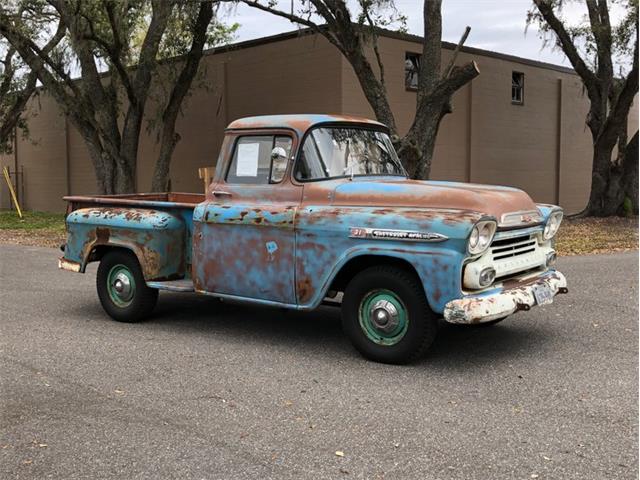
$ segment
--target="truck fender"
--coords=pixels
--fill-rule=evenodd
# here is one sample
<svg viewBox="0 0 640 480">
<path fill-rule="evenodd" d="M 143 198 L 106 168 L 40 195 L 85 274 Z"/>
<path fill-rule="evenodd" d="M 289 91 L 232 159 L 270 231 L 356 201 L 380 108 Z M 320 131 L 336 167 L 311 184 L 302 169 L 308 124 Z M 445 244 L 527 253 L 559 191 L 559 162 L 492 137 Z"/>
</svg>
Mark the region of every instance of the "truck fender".
<svg viewBox="0 0 640 480">
<path fill-rule="evenodd" d="M 185 255 L 185 224 L 180 218 L 168 212 L 144 209 L 103 207 L 76 210 L 67 216 L 66 221 L 68 239 L 62 261 L 78 263 L 80 267 L 80 272 L 84 272 L 88 263 L 99 260 L 106 250 L 112 248 L 122 248 L 132 251 L 136 256 L 141 266 L 145 280 L 165 280 L 184 277 L 187 270 Z"/>
<path fill-rule="evenodd" d="M 458 294 L 460 287 L 462 254 L 454 250 L 438 248 L 430 248 L 424 245 L 381 245 L 374 242 L 370 245 L 364 244 L 345 250 L 323 278 L 322 286 L 306 302 L 303 298 L 299 298 L 302 309 L 315 309 L 322 301 L 330 290 L 334 282 L 349 265 L 361 258 L 371 259 L 371 266 L 376 264 L 373 260 L 377 257 L 381 258 L 379 264 L 393 262 L 410 268 L 419 278 L 424 288 L 428 303 L 435 312 L 441 313 L 444 308 L 444 300 L 450 296 Z M 297 279 L 297 289 L 300 296 L 302 279 Z"/>
</svg>

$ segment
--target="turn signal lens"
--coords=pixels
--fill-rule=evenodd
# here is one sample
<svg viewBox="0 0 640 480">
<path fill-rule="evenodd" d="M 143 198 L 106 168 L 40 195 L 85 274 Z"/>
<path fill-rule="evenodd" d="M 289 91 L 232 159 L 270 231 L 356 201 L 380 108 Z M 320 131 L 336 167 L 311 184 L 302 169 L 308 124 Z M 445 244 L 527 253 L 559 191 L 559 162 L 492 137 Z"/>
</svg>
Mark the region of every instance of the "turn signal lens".
<svg viewBox="0 0 640 480">
<path fill-rule="evenodd" d="M 485 287 L 492 284 L 495 279 L 496 273 L 494 269 L 489 267 L 482 270 L 479 276 L 479 283 L 481 287 Z"/>
</svg>

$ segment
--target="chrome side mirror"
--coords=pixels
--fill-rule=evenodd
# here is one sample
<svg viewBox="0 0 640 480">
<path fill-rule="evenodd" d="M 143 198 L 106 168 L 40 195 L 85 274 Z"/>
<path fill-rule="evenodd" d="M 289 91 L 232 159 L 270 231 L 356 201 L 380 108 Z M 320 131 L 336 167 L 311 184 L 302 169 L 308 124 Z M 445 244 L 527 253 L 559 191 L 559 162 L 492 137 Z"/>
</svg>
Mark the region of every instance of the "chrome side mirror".
<svg viewBox="0 0 640 480">
<path fill-rule="evenodd" d="M 279 183 L 284 177 L 286 171 L 288 160 L 286 151 L 283 147 L 277 146 L 272 149 L 271 155 L 272 164 L 271 173 L 271 183 Z"/>
</svg>

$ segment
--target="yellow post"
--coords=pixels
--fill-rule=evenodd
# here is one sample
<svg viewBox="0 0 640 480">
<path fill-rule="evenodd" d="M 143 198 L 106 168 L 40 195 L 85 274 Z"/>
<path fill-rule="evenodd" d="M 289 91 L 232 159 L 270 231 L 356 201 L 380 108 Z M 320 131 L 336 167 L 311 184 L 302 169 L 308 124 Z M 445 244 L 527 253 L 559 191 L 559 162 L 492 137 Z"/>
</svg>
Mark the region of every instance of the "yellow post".
<svg viewBox="0 0 640 480">
<path fill-rule="evenodd" d="M 4 176 L 10 192 L 13 202 L 16 207 L 19 216 L 22 220 L 23 216 L 20 207 L 18 203 L 16 195 L 12 184 L 10 178 L 9 172 L 6 166 L 3 169 Z"/>
<path fill-rule="evenodd" d="M 207 189 L 211 182 L 214 176 L 215 172 L 215 167 L 199 167 L 198 170 L 199 178 L 203 180 L 204 184 L 204 191 L 206 194 Z"/>
</svg>

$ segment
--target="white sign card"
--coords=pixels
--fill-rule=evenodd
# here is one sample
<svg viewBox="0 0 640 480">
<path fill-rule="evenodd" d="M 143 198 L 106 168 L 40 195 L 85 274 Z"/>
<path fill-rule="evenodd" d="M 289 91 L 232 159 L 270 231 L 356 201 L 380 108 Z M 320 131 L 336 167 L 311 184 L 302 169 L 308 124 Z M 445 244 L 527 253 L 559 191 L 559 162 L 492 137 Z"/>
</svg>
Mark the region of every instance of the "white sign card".
<svg viewBox="0 0 640 480">
<path fill-rule="evenodd" d="M 260 143 L 239 143 L 237 151 L 237 159 L 236 176 L 241 177 L 257 177 L 258 171 L 259 151 Z"/>
</svg>

